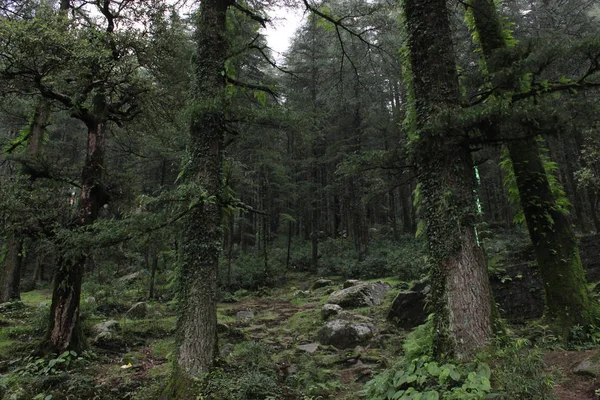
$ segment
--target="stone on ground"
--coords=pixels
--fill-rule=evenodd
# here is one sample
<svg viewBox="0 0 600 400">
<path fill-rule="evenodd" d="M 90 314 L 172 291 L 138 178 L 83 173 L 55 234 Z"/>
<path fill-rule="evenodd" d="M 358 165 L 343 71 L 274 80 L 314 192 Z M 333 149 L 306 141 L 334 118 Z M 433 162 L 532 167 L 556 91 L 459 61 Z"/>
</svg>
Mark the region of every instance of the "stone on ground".
<svg viewBox="0 0 600 400">
<path fill-rule="evenodd" d="M 129 319 L 134 319 L 145 318 L 148 314 L 148 304 L 144 302 L 139 302 L 135 304 L 125 313 L 125 317 Z"/>
<path fill-rule="evenodd" d="M 363 283 L 344 289 L 336 291 L 329 296 L 327 303 L 336 304 L 342 307 L 347 308 L 367 307 L 380 304 L 387 292 L 392 288 L 390 284 L 379 281 L 381 282 L 367 283 Z"/>
<path fill-rule="evenodd" d="M 404 329 L 411 329 L 426 322 L 427 314 L 424 309 L 426 296 L 423 292 L 407 291 L 398 294 L 394 300 L 386 318 Z"/>
<path fill-rule="evenodd" d="M 332 345 L 337 348 L 342 349 L 353 347 L 366 342 L 372 338 L 377 333 L 377 329 L 374 325 L 367 323 L 353 323 L 345 320 L 337 319 L 332 321 L 327 322 L 325 326 L 319 331 L 318 336 L 320 343 L 327 345 Z"/>
<path fill-rule="evenodd" d="M 326 304 L 322 307 L 321 314 L 323 320 L 328 320 L 330 317 L 338 315 L 339 313 L 343 311 L 342 307 L 336 304 Z"/>
</svg>

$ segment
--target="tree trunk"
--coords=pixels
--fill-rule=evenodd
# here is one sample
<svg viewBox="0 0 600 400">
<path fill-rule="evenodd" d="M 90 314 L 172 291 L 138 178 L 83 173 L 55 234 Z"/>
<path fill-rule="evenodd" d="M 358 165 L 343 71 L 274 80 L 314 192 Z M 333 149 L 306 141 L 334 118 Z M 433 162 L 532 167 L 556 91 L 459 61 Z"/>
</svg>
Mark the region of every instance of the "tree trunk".
<svg viewBox="0 0 600 400">
<path fill-rule="evenodd" d="M 177 335 L 178 348 L 175 371 L 171 383 L 172 394 L 170 398 L 181 399 L 192 398 L 190 391 L 192 380 L 211 368 L 217 355 L 216 314 L 217 267 L 223 236 L 221 208 L 218 201 L 206 201 L 199 207 L 192 209 L 185 221 L 182 243 L 182 261 L 179 292 L 179 313 Z M 197 48 L 195 63 L 195 74 L 194 101 L 200 105 L 192 118 L 188 149 L 190 161 L 184 172 L 185 182 L 201 185 L 209 195 L 219 199 L 221 193 L 222 153 L 225 130 L 225 62 L 227 57 L 226 28 L 226 11 L 230 2 L 226 0 L 207 0 L 201 2 L 196 30 Z"/>
<path fill-rule="evenodd" d="M 434 313 L 434 352 L 438 358 L 453 357 L 466 360 L 488 343 L 492 332 L 492 299 L 487 272 L 487 265 L 482 251 L 476 244 L 474 227 L 476 213 L 473 195 L 474 182 L 472 161 L 466 133 L 444 125 L 445 118 L 434 118 L 457 108 L 460 98 L 452 40 L 445 0 L 405 0 L 404 5 L 408 37 L 417 128 L 413 148 L 419 174 L 420 190 L 422 201 L 420 205 L 427 225 L 427 233 L 432 268 L 431 272 L 432 288 L 431 306 Z"/>
<path fill-rule="evenodd" d="M 544 285 L 546 301 L 546 316 L 563 337 L 569 338 L 570 329 L 577 325 L 585 326 L 593 323 L 596 311 L 588 291 L 584 270 L 581 263 L 577 241 L 573 232 L 569 218 L 557 209 L 537 147 L 533 139 L 531 144 L 512 143 L 508 146 L 518 187 L 521 202 Z"/>
<path fill-rule="evenodd" d="M 23 243 L 23 239 L 21 235 L 17 233 L 13 233 L 12 235 L 8 236 L 6 244 L 6 253 L 4 259 L 4 263 L 0 277 L 0 303 L 16 300 L 20 300 L 20 284 L 22 257 L 21 254 Z"/>
<path fill-rule="evenodd" d="M 153 299 L 154 298 L 155 278 L 158 267 L 158 255 L 155 251 L 151 251 L 151 271 L 150 282 L 148 298 Z"/>
<path fill-rule="evenodd" d="M 49 352 L 60 353 L 66 350 L 74 350 L 78 352 L 86 346 L 79 322 L 79 312 L 81 288 L 86 259 L 85 250 L 79 255 L 67 255 L 71 249 L 62 249 L 55 272 L 51 311 L 51 320 L 45 340 L 42 344 L 42 348 Z M 82 183 L 80 197 L 74 227 L 80 227 L 92 224 L 96 220 L 101 207 L 108 202 L 108 195 L 100 184 L 104 168 L 105 144 L 105 120 L 100 120 L 89 114 L 85 119 L 88 126 L 88 144 L 86 160 L 82 172 Z M 101 94 L 95 99 L 97 111 L 102 108 L 103 100 Z"/>
<path fill-rule="evenodd" d="M 594 317 L 598 314 L 588 292 L 584 270 L 581 263 L 578 246 L 569 218 L 558 210 L 535 139 L 522 140 L 508 143 L 508 148 L 530 237 L 533 243 L 545 290 L 546 304 L 546 316 L 561 336 L 568 338 L 572 327 L 579 325 L 585 326 L 594 322 Z M 495 3 L 491 0 L 472 0 L 472 12 L 484 55 L 490 71 L 495 71 L 504 67 L 503 62 L 496 64 L 492 63 L 494 51 L 507 47 Z"/>
</svg>

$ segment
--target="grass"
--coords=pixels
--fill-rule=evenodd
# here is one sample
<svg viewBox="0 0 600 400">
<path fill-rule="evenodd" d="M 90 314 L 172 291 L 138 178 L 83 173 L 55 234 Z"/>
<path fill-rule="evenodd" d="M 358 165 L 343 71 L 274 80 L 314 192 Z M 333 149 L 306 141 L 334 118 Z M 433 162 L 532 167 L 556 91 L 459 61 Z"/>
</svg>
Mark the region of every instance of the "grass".
<svg viewBox="0 0 600 400">
<path fill-rule="evenodd" d="M 21 292 L 21 299 L 24 304 L 30 307 L 39 307 L 40 303 L 45 303 L 50 304 L 52 297 L 52 291 L 49 289 L 43 289 L 39 290 L 35 290 L 27 292 Z"/>
</svg>

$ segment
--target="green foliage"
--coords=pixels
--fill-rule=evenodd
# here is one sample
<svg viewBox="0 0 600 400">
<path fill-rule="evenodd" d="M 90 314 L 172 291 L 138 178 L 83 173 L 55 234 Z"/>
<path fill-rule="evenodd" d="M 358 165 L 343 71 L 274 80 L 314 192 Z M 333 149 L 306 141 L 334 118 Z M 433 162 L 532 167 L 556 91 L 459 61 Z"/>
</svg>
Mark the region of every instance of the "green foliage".
<svg viewBox="0 0 600 400">
<path fill-rule="evenodd" d="M 210 399 L 221 400 L 244 400 L 249 399 L 262 400 L 277 399 L 281 392 L 277 380 L 274 363 L 271 359 L 271 349 L 264 344 L 253 342 L 242 342 L 236 346 L 235 350 L 227 360 L 228 364 L 221 368 L 216 368 L 201 379 L 201 396 L 206 396 Z"/>
<path fill-rule="evenodd" d="M 430 357 L 433 353 L 433 345 L 434 333 L 433 329 L 434 325 L 433 318 L 433 314 L 430 314 L 427 319 L 426 323 L 419 326 L 412 330 L 407 336 L 402 345 L 404 353 L 404 357 L 409 360 L 421 357 Z"/>
<path fill-rule="evenodd" d="M 493 388 L 502 394 L 496 397 L 503 400 L 549 400 L 555 398 L 553 388 L 558 376 L 556 371 L 548 372 L 543 360 L 543 354 L 539 349 L 531 348 L 530 342 L 525 339 L 518 339 L 504 346 L 498 345 L 490 360 L 494 367 L 492 381 Z"/>
<path fill-rule="evenodd" d="M 365 393 L 368 399 L 375 400 L 391 400 L 410 399 L 431 400 L 446 399 L 450 400 L 485 399 L 492 391 L 490 380 L 491 372 L 489 366 L 483 363 L 474 363 L 462 365 L 457 365 L 448 363 L 441 365 L 427 357 L 423 357 L 408 361 L 400 362 L 391 368 L 376 376 L 365 385 Z"/>
<path fill-rule="evenodd" d="M 305 398 L 314 399 L 325 399 L 336 398 L 335 393 L 344 387 L 339 380 L 339 375 L 334 371 L 318 364 L 312 356 L 306 355 L 302 355 L 296 362 L 298 369 L 296 373 L 289 375 L 286 379 L 286 384 L 294 389 Z"/>
</svg>

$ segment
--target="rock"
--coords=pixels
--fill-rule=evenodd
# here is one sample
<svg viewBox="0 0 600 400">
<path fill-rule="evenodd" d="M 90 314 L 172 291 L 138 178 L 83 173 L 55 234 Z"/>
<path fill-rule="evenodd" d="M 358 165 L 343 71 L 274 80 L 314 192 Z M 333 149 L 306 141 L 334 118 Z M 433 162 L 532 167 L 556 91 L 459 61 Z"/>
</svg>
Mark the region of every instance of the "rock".
<svg viewBox="0 0 600 400">
<path fill-rule="evenodd" d="M 148 313 L 148 307 L 147 303 L 143 302 L 139 302 L 135 304 L 125 313 L 125 317 L 129 319 L 137 319 L 146 317 Z"/>
<path fill-rule="evenodd" d="M 226 358 L 234 351 L 235 347 L 236 346 L 230 343 L 227 343 L 221 347 L 219 351 L 221 358 Z"/>
<path fill-rule="evenodd" d="M 119 350 L 124 348 L 126 344 L 122 338 L 118 335 L 119 323 L 115 320 L 109 320 L 92 326 L 91 331 L 93 335 L 92 345 L 93 344 L 98 347 L 109 350 Z"/>
<path fill-rule="evenodd" d="M 426 322 L 427 314 L 424 309 L 426 296 L 423 292 L 407 291 L 405 292 L 401 292 L 396 296 L 388 313 L 387 318 L 388 320 L 405 329 L 411 329 Z"/>
<path fill-rule="evenodd" d="M 318 280 L 314 282 L 311 286 L 311 290 L 315 290 L 321 288 L 333 285 L 333 281 L 326 279 L 318 279 Z"/>
<path fill-rule="evenodd" d="M 587 358 L 582 361 L 574 367 L 572 371 L 576 374 L 581 375 L 596 377 L 600 372 L 600 351 Z"/>
<path fill-rule="evenodd" d="M 349 348 L 368 341 L 370 339 L 377 333 L 377 329 L 374 325 L 367 323 L 353 323 L 345 320 L 338 319 L 330 321 L 319 331 L 318 336 L 320 343 L 327 345 L 332 345 L 337 348 L 342 349 Z"/>
<path fill-rule="evenodd" d="M 96 298 L 92 296 L 90 296 L 85 299 L 86 304 L 87 303 L 94 303 L 96 302 Z"/>
<path fill-rule="evenodd" d="M 48 305 L 48 303 L 46 302 L 40 302 L 39 307 L 42 308 L 47 307 Z"/>
<path fill-rule="evenodd" d="M 306 352 L 310 354 L 314 353 L 318 349 L 319 345 L 318 343 L 308 343 L 310 344 L 299 345 L 296 347 L 300 350 L 306 351 Z"/>
<path fill-rule="evenodd" d="M 522 323 L 528 320 L 540 318 L 545 308 L 543 284 L 537 267 L 533 267 L 528 263 L 522 263 L 516 265 L 505 267 L 503 272 L 491 277 L 490 281 L 496 302 L 498 303 L 500 315 L 504 318 L 513 323 Z"/>
<path fill-rule="evenodd" d="M 141 272 L 139 271 L 124 276 L 118 279 L 118 282 L 126 284 L 129 284 L 136 280 L 140 278 Z"/>
<path fill-rule="evenodd" d="M 327 320 L 331 317 L 336 315 L 340 313 L 343 309 L 342 307 L 336 304 L 325 304 L 322 309 L 321 311 L 321 315 L 323 319 L 323 320 Z"/>
<path fill-rule="evenodd" d="M 297 290 L 293 292 L 293 296 L 299 298 L 306 298 L 310 296 L 310 291 L 298 290 Z"/>
<path fill-rule="evenodd" d="M 371 306 L 380 304 L 386 294 L 391 288 L 389 284 L 379 281 L 381 282 L 367 283 L 363 283 L 344 289 L 336 291 L 329 296 L 327 303 L 341 305 L 339 306 L 351 308 Z"/>
<path fill-rule="evenodd" d="M 254 316 L 255 316 L 253 311 L 238 311 L 236 315 L 236 318 L 239 319 L 243 319 L 254 318 Z"/>
<path fill-rule="evenodd" d="M 413 284 L 410 290 L 410 291 L 417 292 L 423 292 L 424 294 L 428 294 L 430 290 L 430 286 L 429 281 L 430 280 L 424 279 Z"/>
<path fill-rule="evenodd" d="M 344 310 L 337 314 L 336 319 L 339 319 L 355 323 L 362 323 L 373 324 L 374 320 L 371 318 L 367 316 L 359 314 L 355 314 Z"/>
<path fill-rule="evenodd" d="M 93 325 L 91 329 L 92 334 L 96 336 L 102 333 L 111 332 L 116 332 L 120 327 L 118 321 L 114 320 L 108 320 L 106 321 Z"/>
<path fill-rule="evenodd" d="M 359 280 L 351 279 L 350 280 L 346 280 L 343 284 L 343 288 L 345 289 L 350 287 L 355 286 L 361 283 Z"/>
</svg>

